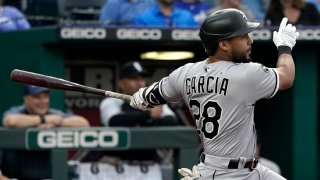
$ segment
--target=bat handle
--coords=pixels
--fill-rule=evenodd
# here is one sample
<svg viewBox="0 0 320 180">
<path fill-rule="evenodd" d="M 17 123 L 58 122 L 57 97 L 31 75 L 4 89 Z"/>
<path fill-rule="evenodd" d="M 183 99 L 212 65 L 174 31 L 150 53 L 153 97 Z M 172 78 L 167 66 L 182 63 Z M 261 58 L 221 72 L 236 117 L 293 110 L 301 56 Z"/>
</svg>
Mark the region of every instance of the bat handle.
<svg viewBox="0 0 320 180">
<path fill-rule="evenodd" d="M 124 100 L 129 103 L 130 103 L 132 96 L 119 93 L 110 91 L 105 91 L 105 94 L 106 96 L 120 99 Z"/>
</svg>

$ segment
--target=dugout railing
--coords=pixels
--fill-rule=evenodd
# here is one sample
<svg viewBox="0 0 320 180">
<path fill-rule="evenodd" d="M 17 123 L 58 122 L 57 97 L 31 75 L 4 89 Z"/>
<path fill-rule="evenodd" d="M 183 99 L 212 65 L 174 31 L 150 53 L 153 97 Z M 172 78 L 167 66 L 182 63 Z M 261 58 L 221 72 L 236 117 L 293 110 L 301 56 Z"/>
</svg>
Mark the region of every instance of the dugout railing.
<svg viewBox="0 0 320 180">
<path fill-rule="evenodd" d="M 25 149 L 33 151 L 47 149 L 45 150 L 51 151 L 51 160 L 52 180 L 68 180 L 68 150 L 78 150 L 82 149 L 91 150 L 116 150 L 139 149 L 172 148 L 176 150 L 177 154 L 176 158 L 174 160 L 174 165 L 173 180 L 178 177 L 177 168 L 184 167 L 192 168 L 193 165 L 198 163 L 199 151 L 199 142 L 196 132 L 193 128 L 181 126 L 182 127 L 165 127 L 131 128 L 105 128 L 101 127 L 83 128 L 64 128 L 42 129 L 35 128 L 23 129 L 18 129 L 0 128 L 0 149 Z"/>
</svg>

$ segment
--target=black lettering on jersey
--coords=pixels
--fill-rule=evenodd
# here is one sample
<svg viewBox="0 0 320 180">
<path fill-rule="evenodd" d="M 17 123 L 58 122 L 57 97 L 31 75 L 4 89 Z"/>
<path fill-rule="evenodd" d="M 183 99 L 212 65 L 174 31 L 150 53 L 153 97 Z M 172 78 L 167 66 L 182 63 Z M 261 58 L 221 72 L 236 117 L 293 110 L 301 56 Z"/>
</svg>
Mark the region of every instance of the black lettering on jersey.
<svg viewBox="0 0 320 180">
<path fill-rule="evenodd" d="M 227 90 L 229 79 L 223 78 L 221 85 L 219 94 L 222 94 L 222 92 L 225 96 L 227 92 Z"/>
<path fill-rule="evenodd" d="M 199 78 L 198 89 L 199 94 L 200 92 L 204 93 L 204 76 L 200 76 Z"/>
<path fill-rule="evenodd" d="M 213 92 L 213 88 L 211 88 L 210 84 L 211 83 L 209 82 L 214 80 L 214 77 L 210 76 L 207 78 L 207 91 L 208 93 L 212 93 Z"/>
<path fill-rule="evenodd" d="M 191 92 L 190 88 L 191 84 L 189 83 L 191 83 L 191 79 L 189 78 L 187 78 L 186 81 L 186 92 L 188 96 Z"/>
<path fill-rule="evenodd" d="M 190 77 L 186 78 L 185 82 L 186 90 L 187 95 L 194 94 L 212 93 L 221 94 L 225 96 L 227 95 L 227 91 L 229 83 L 229 79 L 221 77 L 217 77 L 209 76 L 208 77 L 202 76 L 193 76 L 195 77 Z"/>
<path fill-rule="evenodd" d="M 218 93 L 218 85 L 219 77 L 216 77 L 215 89 L 215 93 Z"/>
<path fill-rule="evenodd" d="M 196 84 L 195 86 L 196 82 L 196 77 L 192 77 L 191 86 L 191 88 L 193 92 L 191 93 L 196 93 Z"/>
</svg>

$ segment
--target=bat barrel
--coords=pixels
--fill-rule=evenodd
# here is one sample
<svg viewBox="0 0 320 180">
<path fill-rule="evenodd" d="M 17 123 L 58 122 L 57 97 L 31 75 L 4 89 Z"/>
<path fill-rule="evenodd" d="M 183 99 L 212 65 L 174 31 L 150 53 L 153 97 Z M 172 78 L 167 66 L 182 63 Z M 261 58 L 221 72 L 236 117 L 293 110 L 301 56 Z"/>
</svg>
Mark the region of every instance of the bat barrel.
<svg viewBox="0 0 320 180">
<path fill-rule="evenodd" d="M 46 87 L 52 89 L 56 89 L 74 91 L 87 93 L 106 96 L 116 98 L 122 99 L 128 102 L 130 102 L 131 98 L 131 96 L 123 94 L 110 91 L 106 91 L 104 90 L 91 87 L 79 84 L 62 79 L 54 77 L 21 70 L 17 69 L 16 69 L 11 72 L 11 79 L 17 82 L 43 87 Z"/>
</svg>

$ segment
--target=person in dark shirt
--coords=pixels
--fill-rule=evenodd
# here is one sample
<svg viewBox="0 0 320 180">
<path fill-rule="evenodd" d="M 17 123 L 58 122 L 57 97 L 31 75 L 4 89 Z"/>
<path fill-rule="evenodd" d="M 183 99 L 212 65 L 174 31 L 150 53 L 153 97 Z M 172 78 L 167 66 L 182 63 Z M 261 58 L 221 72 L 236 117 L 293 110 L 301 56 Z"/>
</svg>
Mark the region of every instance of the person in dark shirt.
<svg viewBox="0 0 320 180">
<path fill-rule="evenodd" d="M 176 123 L 175 113 L 170 109 L 168 105 L 160 106 L 156 108 L 149 111 L 143 111 L 132 108 L 130 105 L 123 100 L 108 97 L 103 100 L 100 105 L 100 111 L 102 122 L 105 126 L 118 126 L 131 127 L 155 126 L 170 125 L 175 125 Z M 128 62 L 121 68 L 120 73 L 120 78 L 117 84 L 120 92 L 124 94 L 132 95 L 136 91 L 147 84 L 144 78 L 147 74 L 147 73 L 143 68 L 140 63 L 136 62 Z"/>
<path fill-rule="evenodd" d="M 265 21 L 265 25 L 272 25 L 270 26 L 278 25 L 281 21 L 283 17 L 287 17 L 288 19 L 288 23 L 292 24 L 293 25 L 299 25 L 310 26 L 319 25 L 320 23 L 320 17 L 316 7 L 313 3 L 304 2 L 304 0 L 271 0 L 266 16 Z"/>
<path fill-rule="evenodd" d="M 136 109 L 132 107 L 126 102 L 124 100 L 113 98 L 108 97 L 103 100 L 100 105 L 100 114 L 102 123 L 104 126 L 119 127 L 143 127 L 166 126 L 171 126 L 178 125 L 177 119 L 175 114 L 168 105 L 165 105 L 154 108 L 149 111 L 143 111 Z M 135 61 L 131 62 L 128 62 L 123 65 L 120 70 L 119 79 L 117 83 L 119 91 L 124 94 L 131 95 L 135 92 L 142 87 L 146 86 L 145 76 L 149 74 L 142 66 L 139 62 Z M 108 155 L 115 156 L 125 160 L 139 160 L 143 161 L 148 160 L 156 161 L 160 160 L 155 150 L 132 150 L 128 151 L 117 151 L 113 152 L 109 151 L 102 154 Z"/>
</svg>

